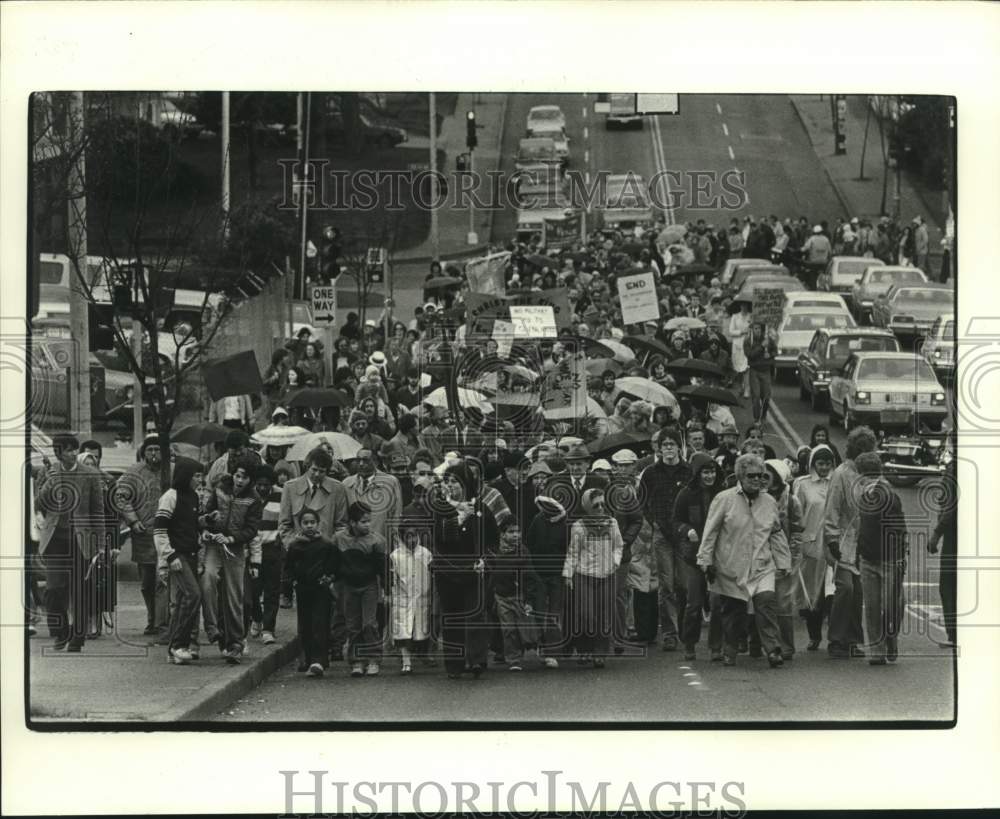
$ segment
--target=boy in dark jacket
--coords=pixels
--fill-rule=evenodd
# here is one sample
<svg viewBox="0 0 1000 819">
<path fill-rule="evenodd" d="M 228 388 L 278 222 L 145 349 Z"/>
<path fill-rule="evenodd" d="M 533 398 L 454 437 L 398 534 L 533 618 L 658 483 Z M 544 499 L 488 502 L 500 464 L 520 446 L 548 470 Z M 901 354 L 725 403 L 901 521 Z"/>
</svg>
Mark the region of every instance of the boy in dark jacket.
<svg viewBox="0 0 1000 819">
<path fill-rule="evenodd" d="M 725 487 L 724 475 L 718 463 L 705 453 L 695 453 L 690 462 L 692 478 L 676 497 L 673 514 L 676 534 L 687 580 L 687 599 L 684 614 L 682 639 L 685 649 L 685 659 L 692 660 L 696 658 L 695 647 L 700 639 L 704 605 L 710 602 L 709 646 L 713 662 L 722 660 L 722 624 L 719 595 L 709 595 L 706 578 L 697 567 L 696 559 L 708 510 L 715 495 Z"/>
<path fill-rule="evenodd" d="M 328 661 L 329 651 L 330 618 L 333 601 L 332 581 L 339 568 L 339 553 L 332 543 L 321 536 L 319 516 L 315 510 L 305 508 L 299 516 L 299 530 L 292 537 L 288 545 L 286 567 L 296 586 L 297 614 L 297 630 L 303 653 L 298 669 L 314 677 L 322 677 Z"/>
<path fill-rule="evenodd" d="M 875 666 L 896 661 L 898 654 L 897 638 L 903 615 L 903 579 L 905 574 L 907 550 L 907 528 L 900 498 L 882 477 L 881 457 L 874 451 L 858 455 L 855 462 L 861 488 L 858 504 L 858 548 L 869 654 L 869 664 Z"/>
<path fill-rule="evenodd" d="M 562 574 L 568 544 L 569 532 L 566 510 L 556 499 L 541 495 L 534 500 L 539 512 L 529 524 L 526 540 L 526 546 L 539 581 L 539 596 L 535 602 L 535 609 L 543 621 L 541 625 L 543 646 L 554 653 L 559 653 L 566 640 L 563 627 L 564 585 Z M 555 656 L 546 656 L 543 662 L 547 668 L 558 668 L 558 662 Z"/>
<path fill-rule="evenodd" d="M 510 671 L 522 671 L 524 654 L 533 651 L 537 654 L 538 638 L 538 629 L 533 617 L 533 605 L 539 598 L 540 582 L 529 555 L 522 543 L 519 525 L 513 518 L 508 518 L 500 533 L 497 551 L 488 553 L 486 564 L 488 582 L 492 593 L 502 635 L 504 656 L 508 662 Z"/>
<path fill-rule="evenodd" d="M 384 583 L 386 564 L 386 542 L 382 535 L 371 531 L 372 509 L 365 503 L 357 500 L 348 508 L 348 529 L 334 534 L 333 543 L 339 554 L 339 567 L 336 579 L 344 584 L 344 614 L 346 621 L 352 661 L 351 677 L 376 676 L 380 673 L 381 643 L 378 631 L 377 611 L 380 581 Z M 362 660 L 362 648 L 368 660 L 366 668 Z"/>
</svg>

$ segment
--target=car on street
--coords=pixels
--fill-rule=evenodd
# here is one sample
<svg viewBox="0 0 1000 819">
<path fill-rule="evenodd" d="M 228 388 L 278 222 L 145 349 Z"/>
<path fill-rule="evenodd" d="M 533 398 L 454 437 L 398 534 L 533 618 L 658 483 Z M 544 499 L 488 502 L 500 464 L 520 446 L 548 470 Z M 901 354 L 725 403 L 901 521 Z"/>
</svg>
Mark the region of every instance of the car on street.
<svg viewBox="0 0 1000 819">
<path fill-rule="evenodd" d="M 531 175 L 536 178 L 550 176 L 554 168 L 558 169 L 561 163 L 554 140 L 548 137 L 529 137 L 520 140 L 515 158 L 515 170 L 523 174 Z"/>
<path fill-rule="evenodd" d="M 569 156 L 569 139 L 566 133 L 566 117 L 557 105 L 540 105 L 531 108 L 527 116 L 526 137 L 544 137 L 553 139 L 557 153 L 563 165 L 568 164 Z"/>
<path fill-rule="evenodd" d="M 833 375 L 829 389 L 830 402 L 829 419 L 831 425 L 842 424 L 846 432 L 864 423 L 876 430 L 885 431 L 926 427 L 934 431 L 940 430 L 948 412 L 945 391 L 928 362 L 916 353 L 857 352 L 851 355 L 841 371 Z"/>
<path fill-rule="evenodd" d="M 921 355 L 926 359 L 940 378 L 950 379 L 954 376 L 956 363 L 955 349 L 955 318 L 953 313 L 947 313 L 939 316 L 931 327 L 925 341 L 920 350 Z"/>
<path fill-rule="evenodd" d="M 574 218 L 578 212 L 565 192 L 558 188 L 552 188 L 532 201 L 518 207 L 516 214 L 516 234 L 519 241 L 527 241 L 536 233 L 543 233 L 546 221 L 561 223 Z M 526 205 L 535 205 L 530 207 Z"/>
<path fill-rule="evenodd" d="M 809 401 L 814 410 L 820 410 L 826 404 L 831 377 L 841 370 L 848 359 L 854 352 L 897 352 L 901 349 L 898 339 L 888 330 L 862 327 L 830 329 L 824 327 L 816 330 L 808 346 L 800 352 L 797 361 L 797 373 L 800 399 Z"/>
<path fill-rule="evenodd" d="M 358 121 L 361 131 L 361 138 L 364 144 L 381 149 L 389 149 L 408 141 L 409 136 L 406 130 L 362 97 L 359 101 Z M 326 137 L 336 143 L 345 143 L 347 138 L 347 129 L 340 103 L 336 95 L 332 94 L 327 97 L 326 125 Z"/>
<path fill-rule="evenodd" d="M 720 281 L 723 286 L 728 285 L 731 281 L 736 271 L 743 267 L 766 267 L 772 264 L 770 260 L 751 258 L 736 258 L 727 260 L 720 274 Z"/>
<path fill-rule="evenodd" d="M 778 328 L 777 353 L 774 364 L 778 372 L 795 369 L 802 350 L 808 347 L 818 329 L 853 329 L 856 325 L 854 319 L 847 313 L 834 306 L 832 308 L 804 307 L 785 309 L 781 323 Z"/>
<path fill-rule="evenodd" d="M 746 282 L 735 296 L 733 300 L 753 300 L 753 295 L 756 290 L 779 289 L 786 293 L 800 291 L 803 284 L 798 279 L 790 276 L 786 277 L 775 277 L 755 278 Z"/>
<path fill-rule="evenodd" d="M 636 112 L 636 93 L 608 93 L 609 110 L 606 116 L 606 130 L 619 127 L 636 127 L 641 130 L 643 126 L 643 116 Z"/>
<path fill-rule="evenodd" d="M 647 229 L 655 225 L 655 215 L 648 194 L 648 187 L 643 177 L 633 174 L 609 175 L 606 181 L 604 201 L 598 205 L 601 229 L 605 231 L 632 231 L 636 228 Z"/>
<path fill-rule="evenodd" d="M 838 310 L 845 313 L 849 313 L 848 308 L 842 297 L 838 294 L 816 291 L 803 290 L 795 292 L 786 293 L 785 311 L 801 308 L 819 308 L 823 310 Z"/>
<path fill-rule="evenodd" d="M 913 339 L 926 335 L 937 318 L 942 314 L 954 312 L 954 291 L 951 285 L 933 283 L 927 283 L 918 285 L 895 285 L 885 294 L 876 298 L 872 308 L 872 325 L 889 329 L 902 338 Z"/>
<path fill-rule="evenodd" d="M 816 289 L 838 293 L 844 296 L 845 301 L 850 299 L 854 285 L 858 282 L 866 270 L 871 266 L 883 265 L 880 260 L 873 257 L 833 256 L 822 274 L 817 278 Z"/>
<path fill-rule="evenodd" d="M 791 275 L 788 269 L 782 265 L 775 265 L 769 262 L 761 265 L 744 266 L 735 271 L 730 281 L 730 286 L 733 291 L 738 291 L 743 288 L 746 282 L 752 279 L 782 277 L 787 277 Z"/>
<path fill-rule="evenodd" d="M 928 281 L 926 275 L 918 268 L 910 267 L 875 265 L 867 268 L 860 279 L 852 289 L 851 300 L 855 316 L 860 322 L 870 317 L 873 305 L 878 296 L 885 294 L 893 285 L 908 284 L 922 284 Z"/>
</svg>

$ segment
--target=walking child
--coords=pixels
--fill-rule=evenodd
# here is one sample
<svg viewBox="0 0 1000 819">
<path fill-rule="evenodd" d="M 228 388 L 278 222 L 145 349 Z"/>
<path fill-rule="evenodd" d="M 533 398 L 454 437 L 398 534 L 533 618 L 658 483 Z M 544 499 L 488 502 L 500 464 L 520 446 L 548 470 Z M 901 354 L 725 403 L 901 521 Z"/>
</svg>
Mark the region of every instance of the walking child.
<svg viewBox="0 0 1000 819">
<path fill-rule="evenodd" d="M 426 654 L 429 641 L 432 603 L 430 565 L 432 561 L 431 552 L 419 542 L 419 531 L 409 527 L 400 527 L 400 541 L 389 557 L 390 571 L 390 612 L 391 636 L 402 655 L 401 675 L 409 675 L 412 670 L 412 653 Z"/>
<path fill-rule="evenodd" d="M 539 630 L 533 615 L 533 604 L 540 598 L 541 582 L 533 566 L 532 560 L 522 543 L 520 528 L 516 520 L 509 518 L 501 529 L 498 550 L 489 556 L 487 562 L 488 579 L 492 592 L 502 635 L 504 656 L 508 662 L 510 671 L 522 671 L 525 654 L 532 652 L 538 657 Z"/>
</svg>

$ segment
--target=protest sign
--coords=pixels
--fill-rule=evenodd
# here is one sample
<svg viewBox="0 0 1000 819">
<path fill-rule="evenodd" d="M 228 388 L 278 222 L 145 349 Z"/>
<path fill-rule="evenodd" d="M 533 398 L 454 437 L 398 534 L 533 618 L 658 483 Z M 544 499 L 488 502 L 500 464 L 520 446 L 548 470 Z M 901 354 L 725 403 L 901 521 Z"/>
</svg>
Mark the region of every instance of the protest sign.
<svg viewBox="0 0 1000 819">
<path fill-rule="evenodd" d="M 506 358 L 509 356 L 515 334 L 515 328 L 512 322 L 500 319 L 496 319 L 493 325 L 493 338 L 496 342 L 498 347 L 497 354 L 499 358 Z"/>
<path fill-rule="evenodd" d="M 542 389 L 541 407 L 545 411 L 570 408 L 578 410 L 578 415 L 583 415 L 586 410 L 587 403 L 585 355 L 581 352 L 566 358 L 546 374 Z"/>
<path fill-rule="evenodd" d="M 753 293 L 752 322 L 763 322 L 767 327 L 777 328 L 782 319 L 785 300 L 784 290 L 778 289 L 756 289 Z"/>
<path fill-rule="evenodd" d="M 514 333 L 517 338 L 555 338 L 557 334 L 553 307 L 544 305 L 513 305 L 509 307 L 511 322 L 514 328 Z"/>
<path fill-rule="evenodd" d="M 623 323 L 627 325 L 659 320 L 660 310 L 654 276 L 651 272 L 617 278 L 617 285 L 622 314 Z"/>
<path fill-rule="evenodd" d="M 203 366 L 203 377 L 210 396 L 213 401 L 230 396 L 258 393 L 264 389 L 257 360 L 253 350 L 247 350 L 223 358 L 205 362 Z"/>
<path fill-rule="evenodd" d="M 504 296 L 505 292 L 504 270 L 511 256 L 509 250 L 499 253 L 491 254 L 485 257 L 469 260 L 465 266 L 465 271 L 471 291 L 482 295 Z"/>
<path fill-rule="evenodd" d="M 543 243 L 546 250 L 557 249 L 563 249 L 571 246 L 580 239 L 581 223 L 581 217 L 579 213 L 572 216 L 559 220 L 543 219 Z"/>
</svg>

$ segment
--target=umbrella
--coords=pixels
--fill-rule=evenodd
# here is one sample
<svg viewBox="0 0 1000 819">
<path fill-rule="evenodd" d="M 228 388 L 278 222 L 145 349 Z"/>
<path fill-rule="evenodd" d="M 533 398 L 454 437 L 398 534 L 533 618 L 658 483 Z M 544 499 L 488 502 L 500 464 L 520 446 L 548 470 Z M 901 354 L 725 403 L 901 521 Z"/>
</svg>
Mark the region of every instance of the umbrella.
<svg viewBox="0 0 1000 819">
<path fill-rule="evenodd" d="M 334 457 L 340 460 L 348 460 L 354 457 L 361 448 L 361 444 L 347 434 L 336 432 L 319 432 L 317 433 L 310 433 L 296 442 L 286 456 L 286 460 L 293 461 L 303 461 L 313 449 L 322 444 L 328 444 L 333 450 Z"/>
<path fill-rule="evenodd" d="M 626 393 L 651 403 L 655 406 L 665 406 L 679 411 L 679 405 L 673 394 L 665 387 L 647 378 L 630 376 L 617 379 L 615 383 L 618 393 Z"/>
<path fill-rule="evenodd" d="M 692 358 L 686 358 L 667 363 L 666 368 L 668 371 L 689 374 L 701 375 L 709 377 L 722 378 L 724 375 L 722 368 L 710 362 Z"/>
<path fill-rule="evenodd" d="M 731 315 L 740 312 L 740 304 L 747 304 L 752 308 L 753 304 L 752 299 L 745 297 L 733 298 L 726 311 Z"/>
<path fill-rule="evenodd" d="M 657 238 L 657 243 L 661 245 L 670 245 L 682 241 L 687 232 L 686 226 L 682 224 L 668 225 L 662 230 Z"/>
<path fill-rule="evenodd" d="M 634 351 L 620 341 L 609 339 L 602 339 L 601 344 L 612 351 L 614 359 L 618 362 L 624 364 L 634 360 L 635 355 Z"/>
<path fill-rule="evenodd" d="M 577 407 L 569 406 L 543 411 L 543 415 L 544 419 L 549 421 L 558 420 L 563 420 L 578 417 Z M 587 401 L 586 415 L 591 417 L 601 419 L 607 417 L 606 413 L 602 406 L 594 399 L 588 396 Z"/>
<path fill-rule="evenodd" d="M 734 392 L 723 388 L 703 385 L 685 386 L 678 389 L 677 394 L 685 397 L 693 401 L 705 402 L 728 406 L 738 406 L 741 402 Z"/>
<path fill-rule="evenodd" d="M 463 406 L 470 407 L 477 407 L 484 411 L 484 407 L 491 407 L 485 395 L 470 389 L 460 387 L 458 390 L 459 403 Z M 445 387 L 440 387 L 429 394 L 423 399 L 422 403 L 429 406 L 447 408 L 448 404 L 447 391 Z"/>
<path fill-rule="evenodd" d="M 231 430 L 226 427 L 212 423 L 202 422 L 186 426 L 171 435 L 171 442 L 191 444 L 200 447 L 208 445 L 218 441 L 224 441 Z"/>
<path fill-rule="evenodd" d="M 621 364 L 614 359 L 604 358 L 599 358 L 595 359 L 591 359 L 586 362 L 586 370 L 589 375 L 602 376 L 606 371 L 611 370 L 617 376 L 622 372 L 623 368 Z"/>
<path fill-rule="evenodd" d="M 548 257 L 538 254 L 524 256 L 524 261 L 529 264 L 540 269 L 544 267 L 551 266 L 552 260 Z"/>
<path fill-rule="evenodd" d="M 678 329 L 702 329 L 706 327 L 705 322 L 700 319 L 691 317 L 682 316 L 671 318 L 665 325 L 666 330 L 670 331 Z"/>
<path fill-rule="evenodd" d="M 425 281 L 424 286 L 425 292 L 431 290 L 448 287 L 461 285 L 462 281 L 460 278 L 448 276 L 439 276 Z"/>
<path fill-rule="evenodd" d="M 555 340 L 571 350 L 575 344 L 576 349 L 581 349 L 585 355 L 597 357 L 611 358 L 615 356 L 614 350 L 603 340 L 599 341 L 587 336 L 561 336 Z"/>
<path fill-rule="evenodd" d="M 620 341 L 630 347 L 657 353 L 669 358 L 670 350 L 661 341 L 651 336 L 626 336 Z"/>
<path fill-rule="evenodd" d="M 299 426 L 277 425 L 271 425 L 251 436 L 251 441 L 258 444 L 270 446 L 288 446 L 294 444 L 301 438 L 310 434 L 309 430 Z"/>
<path fill-rule="evenodd" d="M 344 393 L 338 390 L 330 388 L 307 387 L 299 390 L 291 396 L 287 403 L 287 407 L 301 407 L 315 409 L 333 406 L 340 407 L 348 407 L 352 405 L 351 399 Z"/>
<path fill-rule="evenodd" d="M 626 449 L 652 451 L 651 436 L 632 433 L 620 432 L 599 439 L 590 444 L 588 448 L 591 454 L 596 457 L 608 457 L 622 449 Z"/>
</svg>

